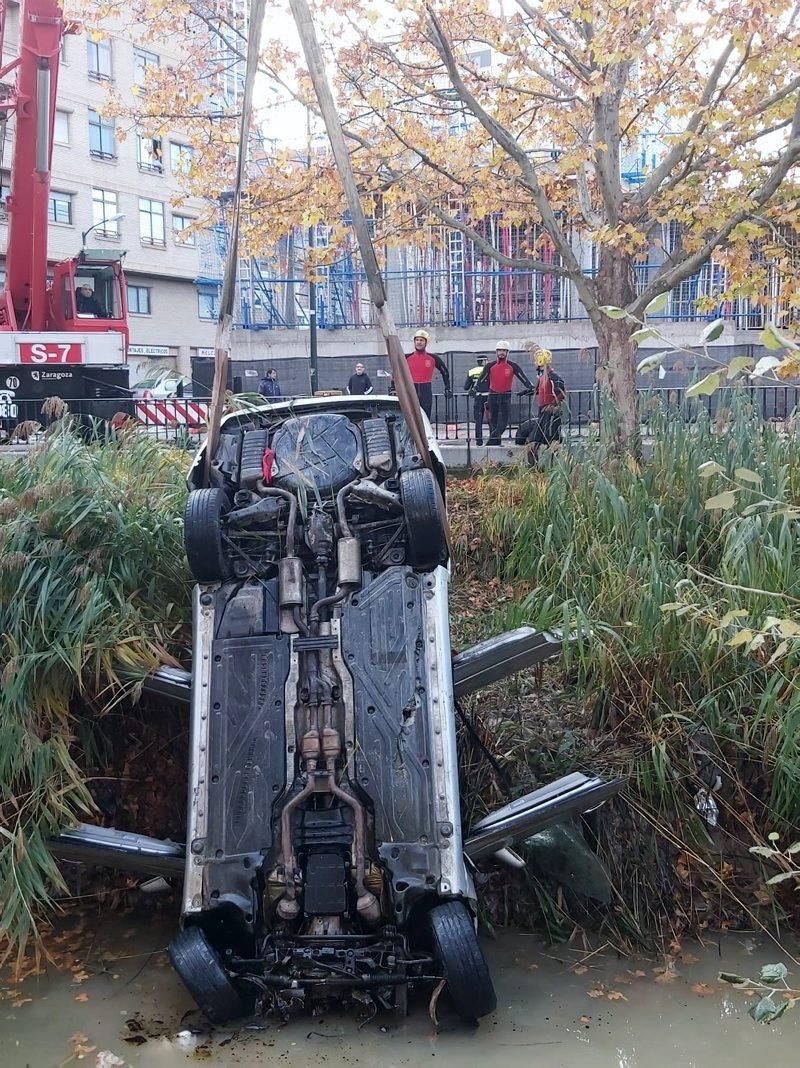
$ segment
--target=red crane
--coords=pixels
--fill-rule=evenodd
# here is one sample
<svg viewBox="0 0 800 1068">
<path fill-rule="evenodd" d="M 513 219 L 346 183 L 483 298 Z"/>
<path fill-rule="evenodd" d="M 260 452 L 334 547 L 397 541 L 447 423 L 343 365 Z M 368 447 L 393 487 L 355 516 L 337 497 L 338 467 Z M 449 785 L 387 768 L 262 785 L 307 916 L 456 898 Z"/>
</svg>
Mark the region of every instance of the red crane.
<svg viewBox="0 0 800 1068">
<path fill-rule="evenodd" d="M 21 0 L 18 57 L 0 67 L 0 121 L 6 121 L 12 112 L 16 120 L 9 196 L 5 286 L 0 293 L 0 363 L 7 372 L 11 364 L 20 369 L 0 384 L 0 393 L 8 393 L 9 382 L 17 385 L 16 399 L 25 399 L 25 384 L 37 383 L 33 396 L 48 395 L 39 384 L 56 376 L 29 370 L 57 365 L 81 365 L 87 370 L 63 374 L 57 380 L 69 379 L 71 393 L 51 388 L 50 392 L 79 397 L 109 396 L 102 384 L 127 387 L 127 360 L 128 332 L 125 281 L 122 266 L 123 253 L 82 248 L 74 258 L 53 264 L 49 278 L 48 245 L 48 212 L 59 65 L 63 36 L 79 32 L 78 24 L 66 20 L 58 0 Z M 9 0 L 0 0 L 0 58 L 2 54 Z M 13 72 L 17 76 L 14 85 L 4 82 Z"/>
</svg>

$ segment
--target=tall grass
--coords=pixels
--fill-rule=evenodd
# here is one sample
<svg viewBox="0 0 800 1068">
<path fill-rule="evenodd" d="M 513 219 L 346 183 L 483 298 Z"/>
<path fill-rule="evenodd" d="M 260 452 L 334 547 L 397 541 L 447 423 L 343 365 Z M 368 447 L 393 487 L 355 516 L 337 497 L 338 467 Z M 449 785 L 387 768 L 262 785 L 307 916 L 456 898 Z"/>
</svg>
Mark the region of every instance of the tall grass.
<svg viewBox="0 0 800 1068">
<path fill-rule="evenodd" d="M 181 518 L 185 493 L 186 454 L 170 450 L 135 432 L 88 442 L 67 426 L 23 458 L 0 463 L 0 903 L 0 932 L 22 945 L 34 929 L 37 911 L 50 900 L 52 889 L 64 885 L 45 845 L 49 836 L 89 812 L 90 800 L 78 765 L 74 743 L 76 717 L 99 716 L 129 693 L 137 677 L 185 647 L 191 582 L 184 560 Z"/>
<path fill-rule="evenodd" d="M 545 473 L 489 472 L 455 489 L 453 522 L 460 567 L 481 568 L 483 577 L 496 576 L 511 598 L 486 624 L 487 631 L 543 615 L 585 635 L 564 654 L 565 676 L 572 693 L 584 703 L 586 725 L 610 739 L 606 751 L 633 780 L 627 804 L 633 816 L 656 828 L 667 854 L 689 856 L 706 881 L 732 890 L 746 867 L 708 858 L 715 851 L 739 857 L 773 830 L 796 832 L 800 817 L 800 640 L 777 650 L 782 638 L 769 625 L 770 617 L 800 621 L 800 522 L 779 508 L 743 515 L 748 503 L 767 497 L 795 505 L 800 501 L 800 442 L 795 425 L 770 426 L 739 399 L 713 422 L 702 411 L 694 422 L 655 410 L 653 455 L 641 468 L 632 461 L 613 464 L 595 448 L 560 454 Z M 664 849 L 636 868 L 628 850 L 609 845 L 630 904 L 636 894 L 650 895 L 656 882 L 664 886 Z M 708 511 L 704 502 L 734 479 L 737 467 L 758 473 L 762 484 L 742 492 L 733 512 Z M 708 831 L 695 810 L 697 791 L 713 783 L 719 773 L 720 830 Z M 757 631 L 768 628 L 758 648 L 729 644 L 745 626 Z M 714 459 L 725 473 L 703 480 L 697 468 Z"/>
</svg>

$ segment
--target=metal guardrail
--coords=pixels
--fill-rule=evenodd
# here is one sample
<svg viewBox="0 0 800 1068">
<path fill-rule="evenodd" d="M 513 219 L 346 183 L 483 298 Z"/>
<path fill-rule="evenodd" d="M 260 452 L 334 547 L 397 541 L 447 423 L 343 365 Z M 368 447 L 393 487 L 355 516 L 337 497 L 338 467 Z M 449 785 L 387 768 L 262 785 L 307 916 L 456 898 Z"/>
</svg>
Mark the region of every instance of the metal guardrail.
<svg viewBox="0 0 800 1068">
<path fill-rule="evenodd" d="M 95 419 L 114 424 L 125 419 L 137 420 L 152 437 L 181 447 L 193 448 L 202 440 L 206 429 L 207 401 L 193 398 L 141 399 L 106 397 L 102 398 L 63 398 L 71 413 L 86 420 Z M 686 387 L 639 390 L 640 420 L 644 433 L 651 433 L 655 412 L 666 409 L 691 421 L 703 409 L 713 416 L 729 404 L 734 387 L 722 388 L 712 395 L 686 400 Z M 447 399 L 443 394 L 434 395 L 430 422 L 437 437 L 442 443 L 475 444 L 474 397 L 466 393 L 456 393 Z M 42 413 L 43 399 L 4 401 L 0 394 L 0 441 L 14 440 L 14 431 L 24 425 L 24 432 L 18 440 L 35 439 L 34 423 L 43 429 L 54 420 Z M 563 409 L 562 435 L 573 439 L 586 437 L 599 422 L 600 394 L 597 388 L 570 391 Z M 754 386 L 745 391 L 763 418 L 773 422 L 785 420 L 800 406 L 800 385 Z M 509 424 L 502 438 L 502 445 L 514 444 L 519 425 L 536 417 L 537 406 L 534 396 L 516 394 L 512 397 Z M 488 441 L 488 422 L 484 420 L 482 439 Z"/>
</svg>

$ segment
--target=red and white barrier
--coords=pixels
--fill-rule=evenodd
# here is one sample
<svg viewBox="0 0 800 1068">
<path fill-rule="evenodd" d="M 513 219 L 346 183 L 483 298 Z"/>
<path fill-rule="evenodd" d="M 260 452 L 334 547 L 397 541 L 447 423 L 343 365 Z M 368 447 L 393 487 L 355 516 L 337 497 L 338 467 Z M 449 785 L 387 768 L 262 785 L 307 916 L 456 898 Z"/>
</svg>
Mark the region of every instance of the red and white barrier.
<svg viewBox="0 0 800 1068">
<path fill-rule="evenodd" d="M 204 426 L 208 417 L 208 404 L 204 402 L 179 399 L 159 400 L 155 399 L 135 400 L 135 412 L 137 420 L 145 425 L 169 427 L 176 426 L 189 426 L 197 428 Z"/>
</svg>

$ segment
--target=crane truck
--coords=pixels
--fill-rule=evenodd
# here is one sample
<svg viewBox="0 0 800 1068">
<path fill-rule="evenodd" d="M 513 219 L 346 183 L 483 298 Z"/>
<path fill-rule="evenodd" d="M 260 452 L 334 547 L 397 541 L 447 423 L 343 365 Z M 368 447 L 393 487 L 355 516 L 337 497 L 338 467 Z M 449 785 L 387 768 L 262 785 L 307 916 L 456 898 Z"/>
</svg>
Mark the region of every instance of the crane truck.
<svg viewBox="0 0 800 1068">
<path fill-rule="evenodd" d="M 22 420 L 39 418 L 43 398 L 54 396 L 72 399 L 71 408 L 105 416 L 121 405 L 113 399 L 97 406 L 97 398 L 129 397 L 127 356 L 128 330 L 125 279 L 122 264 L 124 253 L 116 250 L 81 248 L 73 258 L 51 264 L 48 259 L 48 206 L 50 194 L 53 138 L 61 47 L 65 35 L 79 32 L 79 26 L 66 18 L 57 0 L 21 0 L 17 57 L 0 60 L 0 135 L 5 136 L 7 122 L 13 116 L 14 131 L 9 193 L 6 200 L 8 238 L 5 259 L 5 279 L 0 295 L 0 424 L 6 428 Z M 9 0 L 0 0 L 0 58 L 3 54 Z M 94 292 L 90 300 L 81 300 L 78 292 L 86 286 Z"/>
</svg>

